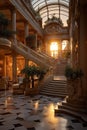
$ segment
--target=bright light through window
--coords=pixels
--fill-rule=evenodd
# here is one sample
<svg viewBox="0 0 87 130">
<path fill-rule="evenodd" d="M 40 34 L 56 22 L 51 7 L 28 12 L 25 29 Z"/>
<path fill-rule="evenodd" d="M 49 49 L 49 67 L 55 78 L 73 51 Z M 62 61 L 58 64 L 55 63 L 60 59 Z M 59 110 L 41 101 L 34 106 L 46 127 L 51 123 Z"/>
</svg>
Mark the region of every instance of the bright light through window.
<svg viewBox="0 0 87 130">
<path fill-rule="evenodd" d="M 56 42 L 52 42 L 50 46 L 51 56 L 55 58 L 59 57 L 58 56 L 58 43 Z"/>
<path fill-rule="evenodd" d="M 58 50 L 58 46 L 57 42 L 52 42 L 50 48 L 51 51 L 57 51 Z"/>
<path fill-rule="evenodd" d="M 64 50 L 65 49 L 67 45 L 67 41 L 65 39 L 62 43 L 62 50 Z"/>
</svg>

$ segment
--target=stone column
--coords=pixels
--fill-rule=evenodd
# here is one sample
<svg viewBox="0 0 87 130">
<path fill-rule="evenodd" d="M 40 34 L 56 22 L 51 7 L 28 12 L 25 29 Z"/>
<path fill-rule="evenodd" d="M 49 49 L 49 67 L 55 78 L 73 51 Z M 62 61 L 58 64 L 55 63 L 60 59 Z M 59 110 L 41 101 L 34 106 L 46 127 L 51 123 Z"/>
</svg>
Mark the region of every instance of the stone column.
<svg viewBox="0 0 87 130">
<path fill-rule="evenodd" d="M 26 22 L 24 23 L 25 33 L 25 39 L 24 37 L 25 41 L 24 43 L 26 44 L 26 37 L 30 36 L 29 35 L 29 26 L 28 22 Z M 28 59 L 25 59 L 25 66 L 28 66 Z"/>
<path fill-rule="evenodd" d="M 25 42 L 24 42 L 26 45 L 26 37 L 30 36 L 29 35 L 29 26 L 28 22 L 25 22 L 24 25 L 25 31 L 24 29 L 25 33 Z"/>
<path fill-rule="evenodd" d="M 29 34 L 29 25 L 27 21 L 25 24 L 25 39 Z"/>
<path fill-rule="evenodd" d="M 81 6 L 80 9 L 80 15 L 78 19 L 80 23 L 79 22 L 80 26 L 78 27 L 80 27 L 78 31 L 79 31 L 79 44 L 80 48 L 79 50 L 80 62 L 79 66 L 82 70 L 84 74 L 84 76 L 75 80 L 69 81 L 68 82 L 67 88 L 68 90 L 68 97 L 67 102 L 72 104 L 73 108 L 75 105 L 78 109 L 79 112 L 82 108 L 85 112 L 87 109 L 87 42 L 86 44 L 87 40 L 87 16 L 86 18 L 87 11 L 87 7 L 84 5 L 79 5 Z M 76 60 L 73 60 L 73 64 L 75 61 Z"/>
<path fill-rule="evenodd" d="M 37 50 L 37 33 L 35 31 L 35 50 Z"/>
<path fill-rule="evenodd" d="M 16 31 L 16 10 L 15 9 L 11 11 L 12 15 L 12 29 L 15 33 Z M 16 34 L 14 34 L 13 37 L 15 44 L 17 43 L 16 38 Z"/>
<path fill-rule="evenodd" d="M 87 103 L 87 16 L 86 18 L 87 10 L 87 6 L 86 5 L 82 5 L 80 9 L 80 15 L 81 13 L 80 18 L 80 66 L 82 69 L 84 73 L 83 82 L 82 84 L 83 88 L 83 94 L 85 98 L 85 99 Z"/>
<path fill-rule="evenodd" d="M 25 66 L 29 66 L 28 65 L 29 60 L 27 59 L 25 59 Z"/>
<path fill-rule="evenodd" d="M 16 81 L 17 75 L 17 65 L 16 56 L 14 54 L 12 57 L 12 77 L 13 81 Z"/>
<path fill-rule="evenodd" d="M 42 48 L 42 40 L 40 38 L 39 43 L 39 47 L 38 45 L 39 49 L 39 52 L 41 52 Z"/>
</svg>

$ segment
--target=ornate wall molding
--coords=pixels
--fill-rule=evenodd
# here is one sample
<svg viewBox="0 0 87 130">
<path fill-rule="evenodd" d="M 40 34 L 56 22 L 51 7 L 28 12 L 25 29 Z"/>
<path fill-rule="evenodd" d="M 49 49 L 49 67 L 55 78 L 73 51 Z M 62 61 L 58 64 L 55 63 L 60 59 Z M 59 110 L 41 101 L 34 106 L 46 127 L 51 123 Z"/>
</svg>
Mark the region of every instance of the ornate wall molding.
<svg viewBox="0 0 87 130">
<path fill-rule="evenodd" d="M 44 31 L 45 37 L 48 39 L 53 39 L 51 38 L 59 39 L 63 40 L 64 39 L 68 40 L 69 38 L 68 27 L 64 27 L 57 23 L 50 23 L 50 24 L 45 26 Z"/>
</svg>

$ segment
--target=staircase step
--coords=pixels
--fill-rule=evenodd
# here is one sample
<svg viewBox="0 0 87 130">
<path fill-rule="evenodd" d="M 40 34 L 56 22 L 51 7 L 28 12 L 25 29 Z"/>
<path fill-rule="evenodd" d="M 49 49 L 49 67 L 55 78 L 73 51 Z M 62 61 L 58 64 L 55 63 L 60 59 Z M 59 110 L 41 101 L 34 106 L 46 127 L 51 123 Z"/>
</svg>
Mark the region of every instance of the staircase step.
<svg viewBox="0 0 87 130">
<path fill-rule="evenodd" d="M 42 95 L 52 96 L 57 97 L 63 97 L 63 99 L 66 95 L 67 94 L 55 93 L 57 94 L 51 93 L 44 93 L 46 94 L 40 93 Z"/>
<path fill-rule="evenodd" d="M 79 108 L 69 106 L 69 104 L 65 103 L 67 104 L 61 105 L 60 106 L 59 104 L 58 109 L 65 109 L 73 111 L 78 112 L 78 108 L 79 110 L 79 112 L 83 112 L 87 114 L 87 111 L 82 108 Z"/>
<path fill-rule="evenodd" d="M 54 85 L 56 84 L 52 85 L 48 84 L 50 85 L 48 85 L 43 88 L 48 88 L 46 87 L 51 88 L 57 88 L 66 89 L 66 86 Z"/>
<path fill-rule="evenodd" d="M 67 85 L 54 84 L 56 83 L 52 84 L 49 84 L 45 85 L 44 89 L 46 86 L 53 88 L 53 87 L 58 88 L 64 88 L 65 90 L 66 86 Z"/>
<path fill-rule="evenodd" d="M 60 90 L 52 91 L 52 89 L 44 89 L 40 92 L 46 92 L 57 93 L 59 92 L 64 93 L 68 93 L 64 90 Z"/>
<path fill-rule="evenodd" d="M 62 75 L 64 75 L 65 65 L 66 67 L 66 62 L 64 61 L 63 63 L 63 60 L 58 62 L 60 62 L 60 64 L 56 64 L 55 68 L 53 70 L 54 75 L 55 75 L 48 83 L 43 85 L 43 87 L 40 92 L 42 94 L 47 95 L 58 96 L 65 97 L 67 94 L 66 88 L 67 84 L 66 78 Z M 58 76 L 59 75 L 61 76 Z"/>
<path fill-rule="evenodd" d="M 82 120 L 83 121 L 87 122 L 87 114 L 76 112 L 71 110 L 65 109 L 61 108 L 63 109 L 61 109 L 56 110 L 55 108 L 55 115 L 56 117 L 59 113 L 63 113 L 68 114 L 72 116 L 74 116 Z"/>
<path fill-rule="evenodd" d="M 47 92 L 43 93 L 39 93 L 42 95 L 47 95 L 52 96 L 50 95 L 54 96 L 53 95 L 57 97 L 61 96 L 60 95 L 65 98 L 66 96 L 66 94 L 65 93 L 61 94 L 63 93 L 52 93 Z"/>
<path fill-rule="evenodd" d="M 82 109 L 83 109 L 83 105 L 79 104 L 74 104 L 70 103 L 62 102 L 62 105 L 65 106 L 67 105 L 72 108 L 73 106 L 75 109 L 79 109 L 77 108 Z"/>
<path fill-rule="evenodd" d="M 57 84 L 57 83 L 61 85 L 61 84 L 66 85 L 66 82 L 60 81 L 62 82 L 52 81 L 51 80 L 50 84 L 55 84 L 53 83 Z"/>
<path fill-rule="evenodd" d="M 65 97 L 67 95 L 66 86 L 66 80 L 51 80 L 51 81 L 47 83 L 49 84 L 45 84 L 40 93 L 40 94 L 52 96 L 63 97 Z M 56 79 L 57 79 L 57 78 L 56 77 Z"/>
<path fill-rule="evenodd" d="M 43 88 L 42 91 L 50 91 L 55 92 L 59 91 L 64 92 L 68 92 L 64 89 L 60 89 L 62 88 L 54 89 L 53 91 L 53 88 Z"/>
</svg>

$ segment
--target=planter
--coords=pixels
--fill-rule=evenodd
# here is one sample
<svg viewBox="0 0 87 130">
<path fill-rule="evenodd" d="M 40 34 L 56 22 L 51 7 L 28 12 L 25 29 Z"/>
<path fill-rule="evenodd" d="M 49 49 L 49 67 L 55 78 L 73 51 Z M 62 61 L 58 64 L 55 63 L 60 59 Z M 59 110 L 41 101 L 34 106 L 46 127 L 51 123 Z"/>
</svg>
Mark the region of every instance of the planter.
<svg viewBox="0 0 87 130">
<path fill-rule="evenodd" d="M 80 101 L 79 99 L 83 97 L 83 94 L 82 89 L 83 91 L 82 86 L 82 79 L 83 73 L 81 69 L 79 68 L 73 68 L 69 66 L 66 66 L 65 73 L 65 75 L 67 79 L 67 89 L 68 95 L 67 102 L 76 103 Z"/>
<path fill-rule="evenodd" d="M 26 88 L 24 94 L 26 96 L 31 95 L 29 96 L 33 96 L 39 94 L 39 89 L 37 88 Z"/>
<path fill-rule="evenodd" d="M 27 82 L 26 80 L 27 78 L 30 82 L 30 86 L 31 84 L 33 89 L 34 88 L 37 86 L 38 86 L 38 82 L 43 78 L 46 72 L 44 71 L 46 70 L 43 70 L 39 67 L 34 65 L 32 66 L 27 66 L 20 72 L 26 75 L 24 76 L 26 77 L 24 82 L 26 83 Z M 36 77 L 38 78 L 35 78 Z"/>
<path fill-rule="evenodd" d="M 70 79 L 67 79 L 67 89 L 68 95 L 67 102 L 74 103 L 78 101 L 80 97 L 81 99 L 82 95 L 82 86 L 81 79 L 79 78 L 74 80 Z"/>
</svg>

